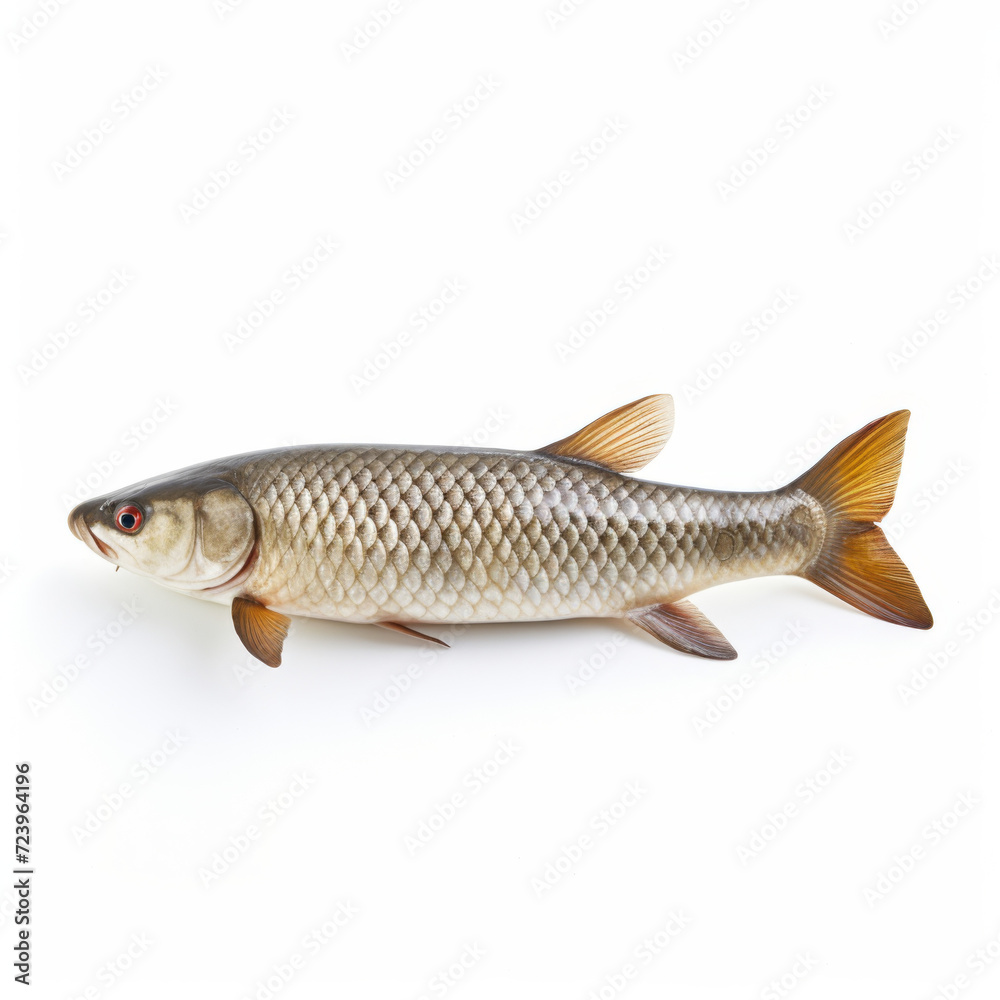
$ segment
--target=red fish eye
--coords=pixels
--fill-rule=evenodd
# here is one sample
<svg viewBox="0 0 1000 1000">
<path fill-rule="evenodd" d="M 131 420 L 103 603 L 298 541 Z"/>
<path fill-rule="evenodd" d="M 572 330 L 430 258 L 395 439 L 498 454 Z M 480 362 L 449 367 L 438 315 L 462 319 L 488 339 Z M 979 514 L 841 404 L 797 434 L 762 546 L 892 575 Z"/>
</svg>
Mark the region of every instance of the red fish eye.
<svg viewBox="0 0 1000 1000">
<path fill-rule="evenodd" d="M 127 533 L 134 533 L 139 530 L 142 523 L 143 517 L 142 511 L 136 506 L 131 504 L 125 504 L 116 511 L 115 518 L 115 523 L 120 530 Z"/>
</svg>

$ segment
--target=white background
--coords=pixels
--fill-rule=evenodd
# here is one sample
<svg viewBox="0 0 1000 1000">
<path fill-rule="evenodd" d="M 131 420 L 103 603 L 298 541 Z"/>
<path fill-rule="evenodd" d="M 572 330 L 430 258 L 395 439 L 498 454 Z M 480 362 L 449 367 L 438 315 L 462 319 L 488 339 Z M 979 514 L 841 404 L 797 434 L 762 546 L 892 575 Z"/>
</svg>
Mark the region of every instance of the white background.
<svg viewBox="0 0 1000 1000">
<path fill-rule="evenodd" d="M 4 323 L 4 762 L 32 761 L 34 991 L 42 998 L 592 997 L 681 997 L 922 998 L 997 994 L 1000 962 L 977 966 L 977 948 L 1000 955 L 996 715 L 995 424 L 996 300 L 990 256 L 996 253 L 996 10 L 984 3 L 908 2 L 894 17 L 892 2 L 658 4 L 589 0 L 557 24 L 544 0 L 487 5 L 431 0 L 403 4 L 362 50 L 345 50 L 379 4 L 192 0 L 156 6 L 101 0 L 64 6 L 47 21 L 39 3 L 19 2 L 3 14 L 4 141 L 0 258 Z M 206 458 L 294 442 L 371 441 L 537 447 L 630 399 L 659 390 L 675 394 L 676 431 L 648 477 L 723 489 L 790 480 L 837 439 L 894 408 L 913 410 L 897 501 L 886 522 L 936 617 L 930 633 L 871 620 L 801 580 L 761 580 L 707 592 L 696 599 L 741 653 L 732 664 L 686 657 L 610 621 L 474 627 L 441 654 L 377 629 L 298 620 L 279 670 L 253 669 L 223 608 L 179 596 L 99 562 L 64 526 L 73 490 L 98 493 Z M 324 237 L 339 247 L 297 290 L 282 280 Z M 287 293 L 271 316 L 235 347 L 225 341 L 273 289 Z M 452 280 L 464 290 L 425 330 L 410 319 Z M 557 348 L 608 297 L 616 309 L 569 354 Z M 261 834 L 217 879 L 203 873 L 252 824 Z M 305 942 L 344 902 L 357 914 L 322 948 Z M 354 378 L 405 330 L 411 340 L 363 387 Z M 462 804 L 418 850 L 407 844 L 454 794 Z M 644 945 L 675 912 L 686 925 L 651 959 Z M 299 775 L 310 785 L 272 823 L 268 807 Z M 643 791 L 610 829 L 599 820 L 633 782 Z M 390 177 L 438 129 L 432 153 L 399 184 Z M 747 333 L 781 292 L 794 303 L 762 333 Z M 507 742 L 517 749 L 477 791 L 475 775 Z M 129 280 L 97 313 L 86 306 L 119 272 Z M 13 934 L 11 889 L 0 890 L 4 956 Z M 453 987 L 441 978 L 463 953 L 470 967 Z M 220 192 L 210 182 L 233 159 L 240 168 Z M 637 270 L 654 249 L 670 259 L 653 273 Z M 563 852 L 587 835 L 590 848 L 571 866 Z M 278 110 L 292 119 L 279 133 L 261 133 Z M 619 134 L 592 146 L 610 119 Z M 938 334 L 920 332 L 941 309 Z"/>
</svg>

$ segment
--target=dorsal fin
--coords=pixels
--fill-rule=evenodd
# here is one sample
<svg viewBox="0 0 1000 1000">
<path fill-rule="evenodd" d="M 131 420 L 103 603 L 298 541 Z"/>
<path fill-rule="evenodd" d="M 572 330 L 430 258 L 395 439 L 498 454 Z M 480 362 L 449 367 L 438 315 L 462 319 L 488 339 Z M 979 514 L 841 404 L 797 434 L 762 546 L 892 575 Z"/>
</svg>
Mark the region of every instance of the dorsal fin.
<svg viewBox="0 0 1000 1000">
<path fill-rule="evenodd" d="M 593 462 L 619 473 L 637 472 L 659 454 L 672 432 L 674 411 L 672 396 L 664 394 L 647 396 L 613 410 L 590 423 L 574 434 L 539 449 L 547 454 Z"/>
</svg>

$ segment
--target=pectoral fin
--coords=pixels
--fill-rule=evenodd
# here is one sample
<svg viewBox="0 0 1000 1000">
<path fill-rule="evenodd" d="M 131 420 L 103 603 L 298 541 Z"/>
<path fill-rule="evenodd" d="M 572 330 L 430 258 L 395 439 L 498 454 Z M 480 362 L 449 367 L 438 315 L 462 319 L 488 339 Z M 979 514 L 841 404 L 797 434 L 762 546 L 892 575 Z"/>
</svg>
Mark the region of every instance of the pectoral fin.
<svg viewBox="0 0 1000 1000">
<path fill-rule="evenodd" d="M 668 604 L 661 604 L 632 609 L 626 613 L 626 617 L 662 642 L 676 649 L 709 658 L 724 659 L 734 659 L 737 655 L 735 650 L 711 621 L 689 601 L 683 600 Z"/>
<path fill-rule="evenodd" d="M 543 453 L 593 462 L 615 472 L 626 473 L 638 471 L 659 454 L 670 435 L 673 427 L 674 411 L 672 396 L 660 394 L 648 396 L 620 407 L 595 420 L 574 434 L 539 449 Z"/>
<path fill-rule="evenodd" d="M 254 600 L 243 597 L 235 597 L 232 603 L 232 617 L 237 634 L 248 651 L 257 659 L 269 666 L 276 667 L 280 666 L 282 648 L 291 620 L 288 616 L 277 612 Z"/>
<path fill-rule="evenodd" d="M 450 649 L 449 644 L 440 639 L 420 632 L 413 628 L 401 623 L 390 621 L 382 621 L 375 623 L 380 627 L 395 631 L 406 635 L 435 643 Z"/>
</svg>

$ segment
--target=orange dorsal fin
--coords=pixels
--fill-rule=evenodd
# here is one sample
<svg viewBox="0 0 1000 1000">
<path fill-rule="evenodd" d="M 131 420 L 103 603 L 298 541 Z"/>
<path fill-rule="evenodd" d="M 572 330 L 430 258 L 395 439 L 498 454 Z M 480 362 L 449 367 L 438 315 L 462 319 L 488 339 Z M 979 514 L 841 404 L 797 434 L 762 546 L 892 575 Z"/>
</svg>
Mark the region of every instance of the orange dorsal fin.
<svg viewBox="0 0 1000 1000">
<path fill-rule="evenodd" d="M 591 462 L 620 473 L 631 473 L 641 469 L 659 454 L 672 432 L 674 412 L 673 401 L 671 395 L 659 394 L 647 396 L 613 410 L 593 421 L 573 434 L 538 450 L 546 454 Z"/>
</svg>

